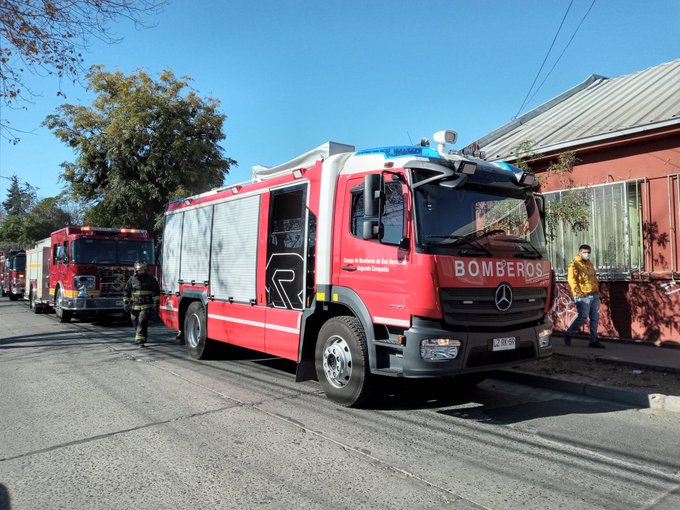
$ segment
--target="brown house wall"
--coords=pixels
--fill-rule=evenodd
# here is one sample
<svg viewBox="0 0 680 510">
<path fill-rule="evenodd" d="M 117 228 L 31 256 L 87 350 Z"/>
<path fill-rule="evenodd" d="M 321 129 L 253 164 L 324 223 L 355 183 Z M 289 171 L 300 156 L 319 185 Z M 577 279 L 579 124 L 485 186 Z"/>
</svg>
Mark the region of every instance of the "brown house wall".
<svg viewBox="0 0 680 510">
<path fill-rule="evenodd" d="M 602 282 L 601 288 L 601 311 L 600 334 L 615 338 L 680 343 L 680 192 L 679 188 L 680 164 L 680 129 L 668 132 L 645 135 L 575 150 L 578 161 L 569 177 L 573 186 L 578 187 L 633 180 L 639 180 L 641 192 L 644 260 L 644 272 L 632 276 L 631 281 Z M 566 283 L 561 282 L 553 313 L 557 329 L 564 330 L 573 319 L 575 312 Z M 547 192 L 565 188 L 556 175 L 543 180 L 541 190 Z M 532 166 L 538 174 L 545 170 L 552 158 L 533 161 Z"/>
</svg>

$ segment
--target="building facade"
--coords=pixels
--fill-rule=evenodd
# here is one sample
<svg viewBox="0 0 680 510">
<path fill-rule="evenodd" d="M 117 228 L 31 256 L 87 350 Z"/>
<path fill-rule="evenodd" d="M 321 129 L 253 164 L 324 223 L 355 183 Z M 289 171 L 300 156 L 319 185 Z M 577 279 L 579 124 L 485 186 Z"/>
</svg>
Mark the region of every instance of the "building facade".
<svg viewBox="0 0 680 510">
<path fill-rule="evenodd" d="M 591 244 L 601 286 L 602 317 L 599 334 L 608 337 L 680 344 L 680 171 L 680 63 L 679 59 L 632 74 L 611 79 L 593 75 L 584 82 L 489 134 L 476 142 L 490 159 L 525 163 L 539 176 L 548 214 L 549 251 L 559 284 L 554 314 L 557 330 L 565 329 L 575 316 L 575 309 L 565 280 L 568 266 L 582 243 Z"/>
</svg>

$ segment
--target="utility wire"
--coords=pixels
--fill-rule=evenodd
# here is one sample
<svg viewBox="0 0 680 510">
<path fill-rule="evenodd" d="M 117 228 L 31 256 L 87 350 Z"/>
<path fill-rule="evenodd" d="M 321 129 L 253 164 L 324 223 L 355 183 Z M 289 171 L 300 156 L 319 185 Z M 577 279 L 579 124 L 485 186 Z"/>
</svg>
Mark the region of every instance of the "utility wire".
<svg viewBox="0 0 680 510">
<path fill-rule="evenodd" d="M 593 0 L 589 8 L 582 18 L 570 39 L 550 70 L 547 74 L 534 93 L 528 101 L 529 104 L 536 95 L 552 72 L 570 45 L 577 33 L 583 23 L 596 2 L 596 0 Z"/>
<path fill-rule="evenodd" d="M 564 15 L 555 35 L 552 42 L 536 75 L 525 97 L 514 118 L 518 116 L 525 105 L 542 70 L 554 45 L 568 14 L 573 3 L 573 0 L 571 0 Z"/>
</svg>

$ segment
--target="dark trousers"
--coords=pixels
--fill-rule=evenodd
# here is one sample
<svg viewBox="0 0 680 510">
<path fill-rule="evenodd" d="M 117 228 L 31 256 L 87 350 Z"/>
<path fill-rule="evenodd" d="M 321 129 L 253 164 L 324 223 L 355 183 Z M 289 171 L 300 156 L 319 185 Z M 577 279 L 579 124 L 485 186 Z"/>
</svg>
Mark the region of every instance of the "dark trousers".
<svg viewBox="0 0 680 510">
<path fill-rule="evenodd" d="M 151 307 L 147 309 L 139 310 L 131 310 L 131 318 L 132 324 L 135 329 L 135 343 L 145 343 L 148 335 L 148 324 L 152 311 Z"/>
</svg>

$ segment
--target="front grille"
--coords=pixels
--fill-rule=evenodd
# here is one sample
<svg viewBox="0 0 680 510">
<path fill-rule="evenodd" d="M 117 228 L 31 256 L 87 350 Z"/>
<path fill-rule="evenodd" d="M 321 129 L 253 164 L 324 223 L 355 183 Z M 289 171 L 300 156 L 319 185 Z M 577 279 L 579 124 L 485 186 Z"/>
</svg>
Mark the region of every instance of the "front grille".
<svg viewBox="0 0 680 510">
<path fill-rule="evenodd" d="M 444 288 L 440 292 L 445 321 L 449 326 L 491 330 L 500 327 L 516 327 L 532 324 L 544 317 L 547 295 L 547 288 L 524 288 L 512 287 L 513 297 L 512 304 L 508 310 L 503 312 L 498 310 L 495 303 L 495 296 L 496 288 Z"/>
<path fill-rule="evenodd" d="M 128 280 L 134 273 L 134 268 L 118 267 L 98 267 L 98 277 L 100 296 L 104 297 L 111 296 L 122 296 L 126 284 Z"/>
</svg>

